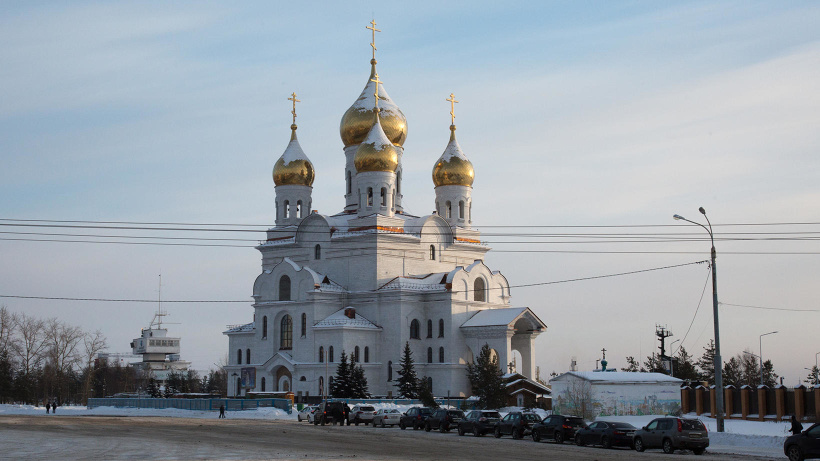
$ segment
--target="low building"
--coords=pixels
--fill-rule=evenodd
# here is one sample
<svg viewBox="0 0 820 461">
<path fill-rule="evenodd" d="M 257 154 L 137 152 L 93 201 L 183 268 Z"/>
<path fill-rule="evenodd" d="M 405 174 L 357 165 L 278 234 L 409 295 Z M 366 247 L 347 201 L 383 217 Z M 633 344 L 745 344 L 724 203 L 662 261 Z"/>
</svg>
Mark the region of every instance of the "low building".
<svg viewBox="0 0 820 461">
<path fill-rule="evenodd" d="M 681 407 L 680 390 L 683 380 L 659 373 L 623 372 L 581 372 L 571 371 L 558 376 L 550 380 L 553 400 L 553 412 L 557 414 L 574 414 L 590 418 L 598 416 L 623 415 L 661 415 L 679 412 Z"/>
<path fill-rule="evenodd" d="M 527 408 L 540 407 L 544 401 L 544 398 L 550 396 L 550 390 L 547 386 L 530 379 L 519 373 L 506 373 L 503 378 L 508 395 L 507 405 Z"/>
</svg>

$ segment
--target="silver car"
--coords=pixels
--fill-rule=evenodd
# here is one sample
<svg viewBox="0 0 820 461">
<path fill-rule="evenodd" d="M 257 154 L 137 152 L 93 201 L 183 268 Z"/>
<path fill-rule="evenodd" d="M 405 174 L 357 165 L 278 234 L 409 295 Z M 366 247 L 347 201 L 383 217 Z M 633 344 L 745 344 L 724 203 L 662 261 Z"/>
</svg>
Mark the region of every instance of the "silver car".
<svg viewBox="0 0 820 461">
<path fill-rule="evenodd" d="M 316 406 L 305 406 L 302 410 L 298 412 L 297 416 L 297 420 L 301 422 L 301 421 L 305 421 L 312 422 L 312 418 L 313 414 L 318 407 Z"/>
<path fill-rule="evenodd" d="M 372 422 L 376 411 L 372 405 L 363 405 L 355 405 L 350 411 L 348 417 L 348 423 L 354 423 L 356 426 L 360 423 L 368 424 Z"/>
<path fill-rule="evenodd" d="M 701 455 L 709 445 L 709 440 L 706 428 L 700 420 L 669 417 L 653 419 L 648 425 L 636 431 L 633 437 L 633 445 L 636 451 L 641 452 L 648 448 L 662 448 L 665 453 L 670 454 L 679 449 L 690 449 L 695 455 Z"/>
</svg>

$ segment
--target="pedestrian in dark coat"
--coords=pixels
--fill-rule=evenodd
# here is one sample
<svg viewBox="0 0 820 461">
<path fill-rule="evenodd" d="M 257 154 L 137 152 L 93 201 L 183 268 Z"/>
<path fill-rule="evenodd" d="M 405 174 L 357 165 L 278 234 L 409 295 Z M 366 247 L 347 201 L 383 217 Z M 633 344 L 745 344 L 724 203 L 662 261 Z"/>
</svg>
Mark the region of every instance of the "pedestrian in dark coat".
<svg viewBox="0 0 820 461">
<path fill-rule="evenodd" d="M 45 406 L 47 413 L 48 414 L 49 414 L 50 408 L 50 402 L 47 402 Z"/>
<path fill-rule="evenodd" d="M 56 398 L 52 403 L 52 414 L 56 414 L 56 410 L 57 404 Z"/>
<path fill-rule="evenodd" d="M 220 419 L 224 419 L 225 417 L 225 408 L 224 404 L 222 404 L 219 409 L 219 417 Z"/>
<path fill-rule="evenodd" d="M 346 403 L 345 402 L 344 409 L 344 418 L 347 422 L 348 427 L 350 425 L 350 421 L 349 417 L 350 411 L 351 410 L 348 404 Z"/>
<path fill-rule="evenodd" d="M 791 427 L 790 432 L 794 435 L 798 434 L 802 432 L 803 428 L 802 424 L 798 421 L 797 420 L 795 415 L 791 415 Z"/>
</svg>

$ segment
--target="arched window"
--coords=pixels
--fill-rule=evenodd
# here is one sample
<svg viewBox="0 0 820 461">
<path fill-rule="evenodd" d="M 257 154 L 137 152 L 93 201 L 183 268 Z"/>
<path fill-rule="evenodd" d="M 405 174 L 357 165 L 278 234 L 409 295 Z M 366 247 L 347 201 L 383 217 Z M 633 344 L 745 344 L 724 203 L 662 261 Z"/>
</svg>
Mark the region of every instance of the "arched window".
<svg viewBox="0 0 820 461">
<path fill-rule="evenodd" d="M 246 364 L 250 364 L 251 362 L 251 351 L 248 347 L 248 349 L 246 349 Z"/>
<path fill-rule="evenodd" d="M 267 378 L 263 377 L 261 379 L 261 392 L 265 392 L 266 390 L 266 379 Z"/>
<path fill-rule="evenodd" d="M 290 278 L 286 275 L 282 275 L 279 282 L 279 301 L 291 301 L 291 283 Z"/>
<path fill-rule="evenodd" d="M 267 338 L 267 334 L 268 326 L 267 316 L 263 316 L 262 334 L 262 338 L 265 339 Z"/>
<path fill-rule="evenodd" d="M 319 394 L 323 396 L 325 395 L 324 386 L 324 377 L 320 376 L 319 379 L 318 384 L 319 382 Z"/>
<path fill-rule="evenodd" d="M 477 278 L 474 283 L 474 301 L 478 301 L 483 302 L 485 301 L 485 284 L 483 278 Z"/>
<path fill-rule="evenodd" d="M 444 336 L 444 319 L 440 319 L 439 322 L 439 331 L 438 336 L 439 338 L 443 338 Z"/>
<path fill-rule="evenodd" d="M 334 361 L 334 350 L 333 346 L 329 346 L 328 353 L 328 362 L 333 363 Z"/>
<path fill-rule="evenodd" d="M 433 363 L 433 351 L 432 347 L 428 347 L 427 352 L 427 363 Z"/>
<path fill-rule="evenodd" d="M 368 188 L 367 191 L 367 205 L 368 207 L 372 207 L 373 205 L 373 190 L 372 188 Z"/>
<path fill-rule="evenodd" d="M 446 214 L 445 218 L 449 219 L 451 218 L 452 210 L 452 206 L 450 201 L 446 201 L 445 206 L 445 214 Z"/>
<path fill-rule="evenodd" d="M 445 357 L 444 353 L 444 349 L 445 348 L 441 347 L 439 349 L 439 363 L 444 363 L 444 359 Z"/>
<path fill-rule="evenodd" d="M 319 362 L 322 363 L 324 362 L 324 350 L 323 346 L 320 346 L 319 351 Z"/>
<path fill-rule="evenodd" d="M 284 218 L 286 219 L 290 218 L 290 212 L 289 205 L 289 201 L 285 200 L 287 201 L 284 201 Z"/>
<path fill-rule="evenodd" d="M 359 362 L 359 355 L 360 351 L 359 346 L 355 346 L 354 351 L 353 358 L 355 362 Z"/>
<path fill-rule="evenodd" d="M 436 258 L 436 254 L 435 247 L 434 245 L 430 245 L 430 260 L 435 260 Z"/>
<path fill-rule="evenodd" d="M 369 363 L 369 347 L 366 346 L 364 350 L 364 363 Z"/>
<path fill-rule="evenodd" d="M 386 206 L 387 197 L 386 188 L 382 187 L 380 191 L 381 206 Z"/>
<path fill-rule="evenodd" d="M 388 364 L 388 377 L 387 381 L 392 381 L 392 376 L 393 372 L 392 361 L 389 361 Z"/>
<path fill-rule="evenodd" d="M 292 329 L 293 331 L 292 319 L 290 315 L 286 315 L 281 319 L 280 330 L 280 349 L 287 350 L 292 350 Z"/>
<path fill-rule="evenodd" d="M 399 172 L 397 172 L 396 188 L 396 192 L 399 196 L 401 193 L 401 180 L 402 174 L 400 170 Z"/>
<path fill-rule="evenodd" d="M 318 260 L 321 259 L 321 247 L 318 243 L 314 248 L 314 259 Z"/>
<path fill-rule="evenodd" d="M 436 202 L 436 214 L 440 216 L 441 216 L 441 204 L 438 202 Z"/>
<path fill-rule="evenodd" d="M 242 351 L 243 350 L 239 349 L 237 351 L 237 364 L 242 364 Z"/>
<path fill-rule="evenodd" d="M 433 324 L 432 320 L 428 320 L 427 323 L 427 338 L 432 338 L 433 336 Z"/>
<path fill-rule="evenodd" d="M 391 209 L 394 210 L 395 210 L 396 198 L 396 193 L 394 189 L 392 192 L 392 196 Z"/>
<path fill-rule="evenodd" d="M 237 377 L 236 382 L 236 394 L 234 395 L 238 396 L 241 395 L 241 378 Z"/>
<path fill-rule="evenodd" d="M 468 222 L 471 222 L 471 212 L 472 204 L 470 201 L 468 204 Z"/>
<path fill-rule="evenodd" d="M 350 171 L 348 170 L 346 174 L 346 190 L 348 195 L 351 194 L 352 190 L 352 176 Z"/>
<path fill-rule="evenodd" d="M 420 327 L 419 322 L 416 318 L 411 321 L 410 328 L 410 339 L 420 339 Z"/>
<path fill-rule="evenodd" d="M 298 218 L 304 217 L 302 203 L 301 199 L 297 201 L 296 210 L 296 217 L 300 217 Z"/>
<path fill-rule="evenodd" d="M 465 206 L 464 201 L 459 201 L 459 217 L 460 219 L 464 219 L 465 215 Z"/>
<path fill-rule="evenodd" d="M 306 315 L 305 313 L 302 313 L 301 318 L 301 337 L 305 337 L 306 335 L 307 320 Z"/>
<path fill-rule="evenodd" d="M 279 212 L 279 205 L 278 201 L 275 201 L 275 215 L 277 219 L 280 217 Z"/>
</svg>

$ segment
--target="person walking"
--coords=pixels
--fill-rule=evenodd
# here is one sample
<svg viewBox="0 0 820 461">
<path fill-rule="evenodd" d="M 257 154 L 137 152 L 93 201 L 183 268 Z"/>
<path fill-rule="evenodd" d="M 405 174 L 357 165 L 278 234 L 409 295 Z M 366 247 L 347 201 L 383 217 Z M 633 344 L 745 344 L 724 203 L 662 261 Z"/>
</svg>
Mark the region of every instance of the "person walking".
<svg viewBox="0 0 820 461">
<path fill-rule="evenodd" d="M 351 410 L 347 402 L 344 405 L 344 419 L 346 422 L 347 426 L 351 425 L 350 424 L 350 422 L 349 415 Z"/>
<path fill-rule="evenodd" d="M 798 421 L 797 420 L 795 415 L 791 415 L 791 428 L 789 431 L 794 435 L 798 434 L 802 432 L 803 428 L 802 424 Z"/>
<path fill-rule="evenodd" d="M 57 401 L 58 400 L 54 399 L 52 401 L 52 414 L 56 414 Z"/>
<path fill-rule="evenodd" d="M 47 413 L 48 414 L 49 414 L 50 408 L 50 401 L 47 401 L 45 406 Z"/>
<path fill-rule="evenodd" d="M 219 417 L 220 419 L 224 419 L 225 417 L 225 408 L 224 404 L 222 404 L 219 409 Z"/>
</svg>

